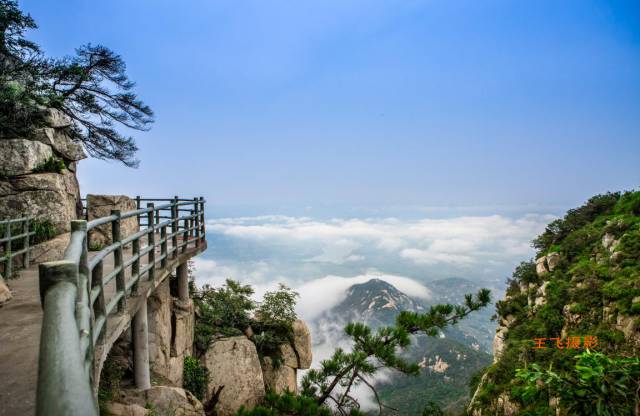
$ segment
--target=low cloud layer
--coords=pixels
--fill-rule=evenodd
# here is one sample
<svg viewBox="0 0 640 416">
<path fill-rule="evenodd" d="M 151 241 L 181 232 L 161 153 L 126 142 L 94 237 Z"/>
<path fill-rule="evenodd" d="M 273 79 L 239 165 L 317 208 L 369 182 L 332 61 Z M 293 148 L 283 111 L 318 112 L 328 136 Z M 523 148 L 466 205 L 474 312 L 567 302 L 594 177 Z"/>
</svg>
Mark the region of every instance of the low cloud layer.
<svg viewBox="0 0 640 416">
<path fill-rule="evenodd" d="M 227 277 L 251 284 L 256 288 L 257 296 L 277 286 L 279 282 L 287 284 L 300 292 L 299 313 L 306 318 L 316 316 L 321 310 L 339 302 L 349 286 L 377 277 L 387 281 L 409 295 L 425 298 L 429 296 L 427 287 L 430 280 L 456 276 L 500 285 L 519 262 L 534 255 L 529 243 L 554 218 L 549 215 L 530 214 L 515 218 L 498 215 L 482 216 L 464 216 L 446 219 L 401 220 L 396 218 L 374 219 L 341 219 L 319 220 L 306 217 L 272 216 L 226 218 L 210 220 L 207 224 L 209 248 L 204 257 L 196 260 L 198 283 L 222 284 Z"/>
</svg>

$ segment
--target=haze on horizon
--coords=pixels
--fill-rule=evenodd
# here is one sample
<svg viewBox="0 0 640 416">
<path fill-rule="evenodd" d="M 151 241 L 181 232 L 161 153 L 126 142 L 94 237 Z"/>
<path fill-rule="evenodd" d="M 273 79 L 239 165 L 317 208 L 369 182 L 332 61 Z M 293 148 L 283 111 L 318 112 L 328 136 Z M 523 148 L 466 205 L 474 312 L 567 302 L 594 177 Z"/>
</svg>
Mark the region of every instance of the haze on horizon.
<svg viewBox="0 0 640 416">
<path fill-rule="evenodd" d="M 84 42 L 105 44 L 122 55 L 139 94 L 157 112 L 153 131 L 136 134 L 142 165 L 137 171 L 93 159 L 80 163 L 82 193 L 146 193 L 155 195 L 204 194 L 218 215 L 277 214 L 295 206 L 297 212 L 343 208 L 340 215 L 349 217 L 349 208 L 414 207 L 490 207 L 560 213 L 599 192 L 635 188 L 640 180 L 640 6 L 634 2 L 575 1 L 563 2 L 388 1 L 228 2 L 111 1 L 98 3 L 86 0 L 60 2 L 23 0 L 20 6 L 34 17 L 41 28 L 28 34 L 51 56 L 63 56 Z"/>
</svg>

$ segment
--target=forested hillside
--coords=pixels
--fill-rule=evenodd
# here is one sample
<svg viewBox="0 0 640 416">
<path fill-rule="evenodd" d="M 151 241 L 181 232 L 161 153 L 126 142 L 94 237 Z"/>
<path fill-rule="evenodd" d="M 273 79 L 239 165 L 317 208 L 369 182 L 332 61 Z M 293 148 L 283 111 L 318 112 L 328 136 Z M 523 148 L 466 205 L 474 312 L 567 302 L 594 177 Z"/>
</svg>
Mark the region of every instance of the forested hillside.
<svg viewBox="0 0 640 416">
<path fill-rule="evenodd" d="M 497 303 L 497 317 L 499 325 L 494 343 L 494 363 L 484 374 L 469 408 L 473 415 L 519 415 L 578 414 L 629 415 L 638 409 L 638 355 L 640 344 L 640 192 L 598 194 L 581 207 L 569 211 L 564 217 L 549 224 L 544 233 L 533 241 L 537 253 L 535 261 L 524 262 L 518 266 L 509 281 L 505 299 Z M 586 351 L 603 353 L 603 355 L 585 354 L 577 366 L 575 356 Z"/>
</svg>

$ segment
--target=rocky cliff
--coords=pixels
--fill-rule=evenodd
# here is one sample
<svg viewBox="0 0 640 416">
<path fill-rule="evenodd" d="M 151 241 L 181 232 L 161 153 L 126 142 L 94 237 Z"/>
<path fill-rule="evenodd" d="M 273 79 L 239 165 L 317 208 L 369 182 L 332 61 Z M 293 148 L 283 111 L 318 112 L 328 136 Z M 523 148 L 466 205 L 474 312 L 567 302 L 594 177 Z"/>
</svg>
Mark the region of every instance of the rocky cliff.
<svg viewBox="0 0 640 416">
<path fill-rule="evenodd" d="M 77 162 L 86 157 L 81 144 L 71 139 L 69 134 L 72 123 L 70 119 L 55 110 L 48 110 L 46 116 L 47 127 L 37 130 L 31 137 L 23 138 L 0 139 L 0 218 L 14 218 L 30 215 L 42 221 L 48 219 L 58 233 L 69 231 L 70 221 L 79 217 L 81 212 L 79 185 L 76 176 Z"/>
<path fill-rule="evenodd" d="M 563 371 L 572 361 L 572 357 L 585 348 L 591 348 L 612 355 L 637 356 L 640 347 L 640 192 L 625 192 L 596 196 L 581 207 L 568 212 L 565 217 L 550 223 L 545 232 L 533 242 L 537 252 L 536 259 L 522 264 L 515 270 L 504 299 L 497 303 L 498 326 L 493 344 L 494 362 L 484 374 L 469 406 L 470 413 L 476 416 L 494 415 L 533 414 L 565 414 L 555 398 L 525 404 L 511 394 L 520 383 L 515 379 L 515 370 L 529 363 L 538 363 L 542 368 L 551 365 L 558 371 Z"/>
</svg>

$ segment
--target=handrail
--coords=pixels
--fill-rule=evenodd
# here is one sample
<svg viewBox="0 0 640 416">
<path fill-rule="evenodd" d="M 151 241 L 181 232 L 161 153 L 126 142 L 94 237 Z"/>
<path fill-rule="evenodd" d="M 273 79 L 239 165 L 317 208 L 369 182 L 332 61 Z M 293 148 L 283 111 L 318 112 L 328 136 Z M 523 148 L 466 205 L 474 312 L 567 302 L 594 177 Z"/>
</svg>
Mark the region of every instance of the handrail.
<svg viewBox="0 0 640 416">
<path fill-rule="evenodd" d="M 39 264 L 40 292 L 43 309 L 43 322 L 41 336 L 36 415 L 98 415 L 95 384 L 100 380 L 92 380 L 95 361 L 94 351 L 105 339 L 108 319 L 112 314 L 125 312 L 128 297 L 137 295 L 138 284 L 143 281 L 156 281 L 156 271 L 165 268 L 169 260 L 175 259 L 190 246 L 198 250 L 205 242 L 204 198 L 183 199 L 173 198 L 170 203 L 157 206 L 149 201 L 146 208 L 138 207 L 143 198 L 137 197 L 138 209 L 122 213 L 114 209 L 109 216 L 90 221 L 82 220 L 72 221 L 70 241 L 63 260 Z M 112 243 L 89 257 L 90 230 L 107 224 L 111 226 Z M 122 235 L 121 222 L 131 218 L 138 218 L 138 231 L 128 236 Z M 116 292 L 108 295 L 104 288 L 114 280 Z M 125 246 L 132 246 L 132 255 L 125 260 L 122 255 Z M 170 220 L 161 221 L 160 211 L 171 210 Z M 105 274 L 105 261 L 113 257 L 113 267 Z M 178 208 L 190 206 L 189 210 Z"/>
<path fill-rule="evenodd" d="M 3 274 L 8 279 L 12 277 L 14 272 L 13 267 L 13 258 L 22 255 L 22 266 L 25 268 L 29 267 L 30 259 L 30 237 L 35 235 L 35 231 L 28 231 L 33 217 L 23 217 L 21 218 L 9 219 L 0 221 L 0 228 L 1 234 L 0 243 L 2 246 L 2 252 L 0 252 L 0 263 L 4 263 Z M 21 248 L 14 251 L 14 242 L 21 243 Z M 17 225 L 19 229 L 19 234 L 13 234 L 13 228 Z"/>
</svg>

